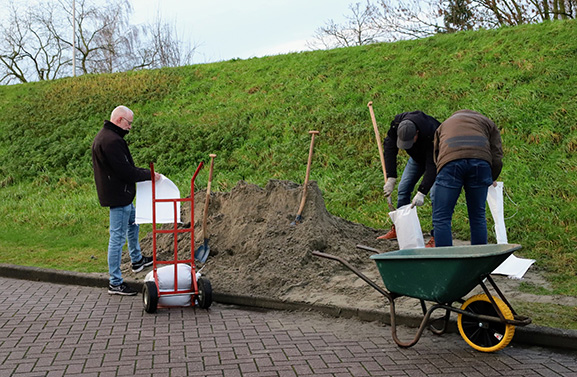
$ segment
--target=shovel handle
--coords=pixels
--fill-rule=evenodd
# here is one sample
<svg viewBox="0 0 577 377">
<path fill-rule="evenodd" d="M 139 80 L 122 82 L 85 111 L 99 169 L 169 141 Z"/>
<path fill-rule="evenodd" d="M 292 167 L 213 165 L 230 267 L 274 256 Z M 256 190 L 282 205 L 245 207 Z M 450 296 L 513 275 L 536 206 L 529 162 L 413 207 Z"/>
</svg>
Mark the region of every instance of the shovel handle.
<svg viewBox="0 0 577 377">
<path fill-rule="evenodd" d="M 386 183 L 387 179 L 386 167 L 385 166 L 384 154 L 382 146 L 381 139 L 376 120 L 372 105 L 373 103 L 371 100 L 367 105 L 369 109 L 376 140 L 377 144 L 384 178 L 384 182 Z M 387 203 L 390 210 L 392 211 L 396 210 L 392 202 L 392 198 L 389 196 L 387 199 Z"/>
<path fill-rule="evenodd" d="M 385 184 L 387 179 L 387 175 L 385 165 L 384 154 L 383 150 L 380 136 L 372 104 L 374 103 L 371 100 L 367 105 L 369 109 L 373 127 L 375 135 L 379 153 Z"/>
<path fill-rule="evenodd" d="M 209 176 L 207 185 L 206 196 L 203 214 L 203 238 L 206 239 L 207 237 L 207 220 L 208 208 L 210 196 L 211 186 L 213 175 L 214 158 L 216 157 L 216 154 L 210 154 L 211 162 L 209 170 Z"/>
<path fill-rule="evenodd" d="M 313 151 L 314 145 L 315 135 L 319 134 L 319 131 L 309 131 L 309 134 L 311 134 L 311 141 L 310 145 L 306 172 L 301 201 L 297 214 L 297 218 L 301 216 L 303 210 L 305 205 L 307 189 L 310 172 L 312 161 Z"/>
</svg>

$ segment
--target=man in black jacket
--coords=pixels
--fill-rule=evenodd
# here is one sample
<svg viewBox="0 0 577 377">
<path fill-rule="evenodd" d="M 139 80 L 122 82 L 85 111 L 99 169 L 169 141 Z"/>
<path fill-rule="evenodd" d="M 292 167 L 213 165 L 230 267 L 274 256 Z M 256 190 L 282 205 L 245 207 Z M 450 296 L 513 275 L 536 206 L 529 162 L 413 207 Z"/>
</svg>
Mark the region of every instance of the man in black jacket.
<svg viewBox="0 0 577 377">
<path fill-rule="evenodd" d="M 110 208 L 110 235 L 108 248 L 109 284 L 108 293 L 122 295 L 137 295 L 135 291 L 123 282 L 120 268 L 123 246 L 127 242 L 132 265 L 132 272 L 139 272 L 153 263 L 151 257 L 142 256 L 138 237 L 139 227 L 135 222 L 135 208 L 132 203 L 136 193 L 136 182 L 151 180 L 151 170 L 136 167 L 124 137 L 131 130 L 134 114 L 130 109 L 124 106 L 119 106 L 112 111 L 110 121 L 105 121 L 103 127 L 96 136 L 92 145 L 92 156 L 94 175 L 98 196 L 101 206 Z M 155 180 L 160 179 L 160 174 L 155 173 Z"/>
<path fill-rule="evenodd" d="M 436 169 L 433 157 L 433 143 L 435 131 L 440 125 L 439 121 L 421 111 L 414 111 L 398 114 L 394 117 L 384 142 L 384 150 L 385 166 L 387 174 L 387 180 L 383 188 L 385 197 L 388 198 L 393 192 L 397 179 L 397 156 L 400 149 L 406 150 L 409 158 L 404 170 L 398 187 L 397 208 L 412 203 L 413 206 L 422 206 L 426 195 L 430 192 L 432 202 L 434 198 L 434 190 L 431 190 L 436 179 Z M 396 231 L 393 224 L 392 229 L 386 234 L 378 239 L 396 239 Z M 421 177 L 423 178 L 412 201 L 411 196 L 414 189 Z M 427 244 L 427 248 L 435 245 L 432 238 Z"/>
</svg>

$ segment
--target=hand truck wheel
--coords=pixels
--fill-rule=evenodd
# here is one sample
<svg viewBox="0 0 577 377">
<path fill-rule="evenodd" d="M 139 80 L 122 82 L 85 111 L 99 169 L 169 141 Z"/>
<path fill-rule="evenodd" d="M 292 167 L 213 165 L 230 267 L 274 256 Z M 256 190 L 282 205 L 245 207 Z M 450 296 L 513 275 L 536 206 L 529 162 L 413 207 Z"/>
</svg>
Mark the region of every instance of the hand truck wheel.
<svg viewBox="0 0 577 377">
<path fill-rule="evenodd" d="M 144 283 L 142 294 L 143 299 L 144 308 L 147 313 L 155 313 L 158 305 L 159 295 L 157 287 L 154 281 L 148 281 Z"/>
<path fill-rule="evenodd" d="M 478 351 L 487 352 L 491 352 L 498 351 L 506 347 L 512 339 L 515 331 L 515 326 L 510 324 L 486 321 L 470 316 L 459 314 L 457 323 L 460 334 L 469 345 Z M 485 315 L 495 317 L 499 317 L 487 294 L 479 294 L 470 298 L 462 305 L 461 309 L 478 315 Z M 514 317 L 509 307 L 500 299 L 492 296 L 502 314 L 505 319 L 513 320 Z"/>
<path fill-rule="evenodd" d="M 211 306 L 213 300 L 212 295 L 212 287 L 210 282 L 208 279 L 201 277 L 198 281 L 198 305 L 200 308 L 207 309 Z"/>
</svg>

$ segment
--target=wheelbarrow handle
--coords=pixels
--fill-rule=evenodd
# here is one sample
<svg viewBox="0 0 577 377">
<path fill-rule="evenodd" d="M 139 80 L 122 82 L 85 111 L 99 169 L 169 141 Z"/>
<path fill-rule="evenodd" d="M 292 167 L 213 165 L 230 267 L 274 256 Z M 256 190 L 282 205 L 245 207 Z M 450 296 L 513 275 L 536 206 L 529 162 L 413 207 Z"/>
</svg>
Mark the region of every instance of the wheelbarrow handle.
<svg viewBox="0 0 577 377">
<path fill-rule="evenodd" d="M 398 346 L 406 348 L 415 345 L 418 341 L 429 322 L 432 312 L 443 305 L 438 304 L 433 306 L 427 311 L 415 336 L 410 342 L 402 342 L 398 337 L 396 329 L 396 319 L 394 298 L 394 293 L 388 292 L 381 288 L 342 258 L 329 254 L 324 253 L 317 251 L 312 251 L 312 254 L 316 256 L 338 261 L 366 282 L 389 300 L 390 319 L 391 331 L 393 339 Z"/>
<path fill-rule="evenodd" d="M 379 250 L 375 248 L 370 247 L 365 245 L 359 244 L 357 244 L 356 247 L 363 250 L 371 252 L 378 254 L 384 253 L 384 251 Z"/>
<path fill-rule="evenodd" d="M 316 256 L 337 261 L 342 264 L 354 273 L 372 287 L 384 296 L 391 302 L 394 300 L 391 294 L 380 287 L 374 282 L 363 274 L 349 263 L 343 259 L 339 257 L 329 254 L 320 252 L 315 250 L 311 253 Z"/>
</svg>

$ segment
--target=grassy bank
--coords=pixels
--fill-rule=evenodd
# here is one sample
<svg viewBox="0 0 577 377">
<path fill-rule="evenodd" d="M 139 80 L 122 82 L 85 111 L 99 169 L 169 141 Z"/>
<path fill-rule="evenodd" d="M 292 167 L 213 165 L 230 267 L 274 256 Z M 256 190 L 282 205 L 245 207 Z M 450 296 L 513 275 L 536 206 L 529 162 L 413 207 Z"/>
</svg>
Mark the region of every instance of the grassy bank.
<svg viewBox="0 0 577 377">
<path fill-rule="evenodd" d="M 319 183 L 329 212 L 344 218 L 378 228 L 389 227 L 382 195 L 383 178 L 367 105 L 372 100 L 382 136 L 396 113 L 420 109 L 442 121 L 455 111 L 467 107 L 489 116 L 501 128 L 505 154 L 502 176 L 508 196 L 504 204 L 510 242 L 525 246 L 518 255 L 538 260 L 534 267 L 548 272 L 556 293 L 577 296 L 576 217 L 577 151 L 577 77 L 577 24 L 574 20 L 494 30 L 441 35 L 421 40 L 230 61 L 171 69 L 72 78 L 49 82 L 0 87 L 0 214 L 4 220 L 0 226 L 0 262 L 85 271 L 106 271 L 107 212 L 98 206 L 92 181 L 90 143 L 115 105 L 124 104 L 136 111 L 133 129 L 127 139 L 138 165 L 145 166 L 153 160 L 158 171 L 173 179 L 184 192 L 197 163 L 216 152 L 214 190 L 229 191 L 240 179 L 263 186 L 270 178 L 303 182 L 310 138 L 308 130 L 319 129 L 311 178 Z M 469 239 L 464 201 L 459 202 L 454 222 L 455 238 Z M 423 229 L 429 229 L 431 209 L 429 204 L 419 210 Z M 197 187 L 205 187 L 207 171 L 200 174 Z"/>
</svg>

